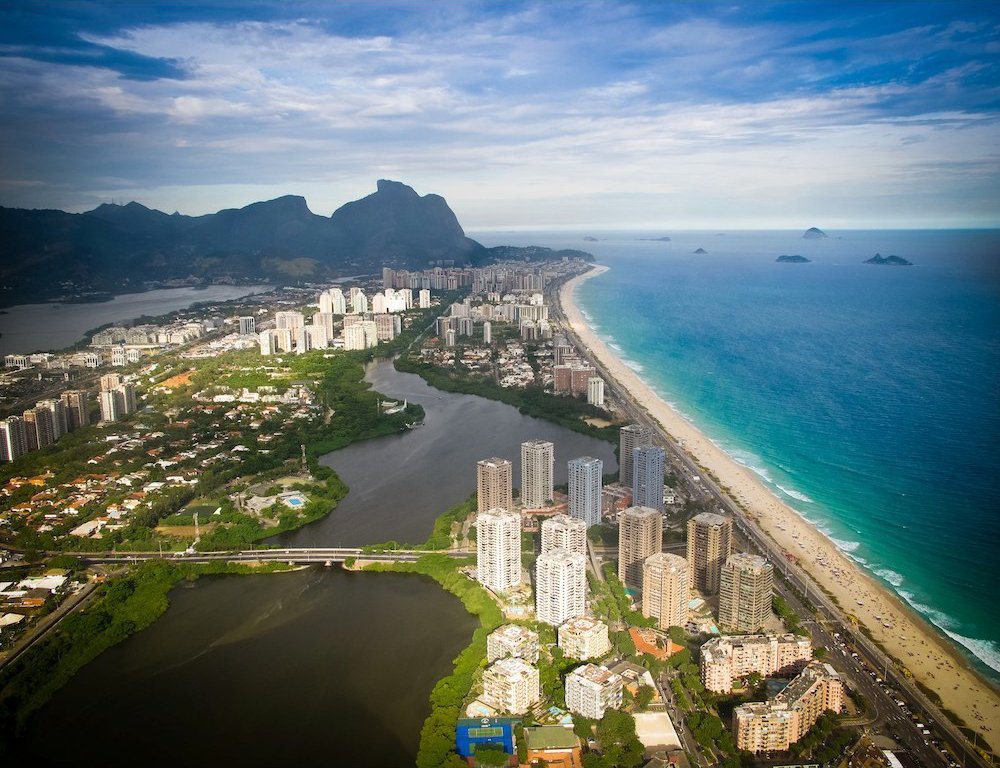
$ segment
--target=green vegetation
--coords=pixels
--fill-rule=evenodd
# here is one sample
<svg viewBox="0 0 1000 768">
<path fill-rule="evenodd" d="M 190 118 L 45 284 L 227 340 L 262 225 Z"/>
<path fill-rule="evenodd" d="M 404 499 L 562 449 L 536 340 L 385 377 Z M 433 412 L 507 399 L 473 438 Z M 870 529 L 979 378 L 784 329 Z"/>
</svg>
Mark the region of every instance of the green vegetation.
<svg viewBox="0 0 1000 768">
<path fill-rule="evenodd" d="M 634 718 L 630 715 L 616 710 L 608 710 L 603 718 L 596 724 L 596 737 L 600 744 L 601 753 L 588 752 L 584 757 L 584 768 L 634 768 L 644 761 L 644 749 L 636 734 Z"/>
<path fill-rule="evenodd" d="M 855 735 L 849 730 L 838 727 L 839 717 L 835 713 L 828 711 L 821 716 L 804 737 L 790 747 L 790 753 L 795 756 L 810 756 L 813 760 L 822 764 L 826 764 L 840 755 L 855 739 Z"/>
<path fill-rule="evenodd" d="M 799 617 L 790 609 L 784 599 L 780 596 L 775 594 L 772 599 L 772 606 L 774 611 L 783 621 L 789 632 L 802 636 L 807 636 L 808 632 L 802 627 Z"/>
<path fill-rule="evenodd" d="M 607 418 L 605 412 L 577 398 L 556 396 L 534 385 L 524 388 L 503 388 L 491 380 L 470 377 L 454 370 L 449 371 L 432 364 L 400 356 L 395 362 L 397 370 L 418 374 L 433 387 L 446 391 L 470 394 L 502 402 L 515 407 L 524 415 L 546 420 L 583 434 L 616 443 L 618 439 L 618 431 L 616 427 L 599 428 L 586 423 L 584 418 Z"/>
<path fill-rule="evenodd" d="M 366 566 L 364 571 L 418 573 L 432 577 L 444 588 L 461 599 L 466 609 L 479 618 L 480 626 L 474 633 L 471 643 L 455 659 L 453 672 L 435 685 L 430 697 L 432 709 L 422 728 L 416 764 L 420 768 L 435 768 L 455 761 L 455 724 L 462 713 L 462 704 L 471 687 L 475 676 L 485 664 L 487 635 L 503 622 L 503 616 L 498 606 L 482 587 L 460 572 L 462 562 L 443 554 L 428 554 L 413 562 L 377 563 Z"/>
<path fill-rule="evenodd" d="M 168 592 L 181 578 L 194 579 L 206 574 L 268 572 L 287 568 L 280 564 L 254 569 L 242 565 L 222 563 L 201 565 L 151 561 L 136 566 L 123 576 L 110 579 L 98 588 L 93 602 L 85 609 L 67 616 L 49 639 L 34 646 L 0 672 L 0 753 L 24 727 L 30 715 L 43 705 L 78 670 L 105 650 L 148 626 L 168 608 Z"/>
</svg>

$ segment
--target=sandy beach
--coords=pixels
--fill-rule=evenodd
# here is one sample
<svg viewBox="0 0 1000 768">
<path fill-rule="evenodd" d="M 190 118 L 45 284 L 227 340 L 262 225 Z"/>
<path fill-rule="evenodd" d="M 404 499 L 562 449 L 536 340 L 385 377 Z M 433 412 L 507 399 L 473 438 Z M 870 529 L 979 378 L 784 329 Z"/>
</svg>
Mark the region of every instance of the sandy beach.
<svg viewBox="0 0 1000 768">
<path fill-rule="evenodd" d="M 719 484 L 755 519 L 760 528 L 790 554 L 811 577 L 837 599 L 842 609 L 868 628 L 872 636 L 918 680 L 939 694 L 944 706 L 962 718 L 996 752 L 1000 752 L 1000 693 L 970 667 L 948 640 L 881 583 L 848 559 L 828 538 L 775 496 L 749 469 L 737 463 L 667 404 L 590 329 L 573 301 L 574 290 L 583 281 L 607 271 L 607 267 L 599 266 L 569 281 L 560 289 L 560 302 L 570 328 L 608 372 L 656 420 L 668 434 L 716 477 Z"/>
</svg>

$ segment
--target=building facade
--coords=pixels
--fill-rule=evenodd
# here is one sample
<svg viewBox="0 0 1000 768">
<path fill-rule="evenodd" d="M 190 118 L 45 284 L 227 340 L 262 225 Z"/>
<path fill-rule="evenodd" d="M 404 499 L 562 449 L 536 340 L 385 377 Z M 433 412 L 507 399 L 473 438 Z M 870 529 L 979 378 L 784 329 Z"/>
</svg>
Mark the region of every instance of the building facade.
<svg viewBox="0 0 1000 768">
<path fill-rule="evenodd" d="M 483 672 L 483 699 L 500 711 L 513 714 L 525 714 L 540 698 L 539 674 L 538 669 L 520 658 L 505 658 L 495 662 Z"/>
<path fill-rule="evenodd" d="M 608 709 L 620 709 L 623 698 L 623 678 L 605 668 L 590 664 L 585 664 L 569 673 L 565 679 L 565 696 L 567 708 L 571 712 L 593 720 L 600 720 Z"/>
<path fill-rule="evenodd" d="M 496 457 L 479 461 L 477 465 L 477 508 L 480 513 L 488 510 L 500 508 L 513 511 L 512 481 L 513 469 L 509 460 Z"/>
<path fill-rule="evenodd" d="M 500 659 L 508 657 L 520 658 L 531 664 L 537 663 L 539 655 L 539 641 L 538 634 L 526 627 L 512 624 L 507 624 L 496 629 L 487 637 L 487 660 L 491 663 Z"/>
<path fill-rule="evenodd" d="M 761 556 L 743 553 L 737 553 L 729 556 L 722 568 L 719 593 L 719 624 L 724 629 L 739 632 L 755 632 L 762 628 L 771 614 L 773 589 L 773 565 Z"/>
<path fill-rule="evenodd" d="M 665 453 L 663 449 L 655 446 L 639 446 L 633 452 L 633 477 L 632 482 L 633 502 L 634 506 L 645 506 L 663 512 Z"/>
<path fill-rule="evenodd" d="M 498 508 L 480 513 L 477 517 L 477 579 L 484 586 L 496 593 L 503 593 L 521 583 L 521 557 L 520 514 L 506 509 Z"/>
<path fill-rule="evenodd" d="M 619 517 L 619 550 L 618 577 L 625 586 L 637 590 L 642 590 L 643 566 L 645 559 L 662 550 L 662 515 L 656 509 L 632 506 L 623 511 Z"/>
<path fill-rule="evenodd" d="M 532 440 L 521 443 L 521 501 L 524 509 L 537 509 L 550 505 L 553 498 L 554 446 L 552 442 L 541 440 Z"/>
<path fill-rule="evenodd" d="M 620 431 L 619 460 L 619 484 L 626 486 L 631 486 L 633 479 L 633 454 L 635 449 L 642 446 L 652 445 L 652 429 L 643 425 L 634 424 L 622 427 Z"/>
<path fill-rule="evenodd" d="M 687 531 L 687 556 L 691 586 L 704 594 L 714 594 L 718 592 L 722 567 L 728 557 L 732 552 L 732 522 L 729 518 L 713 513 L 702 513 L 689 520 Z"/>
<path fill-rule="evenodd" d="M 587 550 L 587 525 L 583 520 L 562 514 L 545 519 L 541 524 L 541 553 L 545 554 L 555 549 L 562 549 L 585 555 Z"/>
<path fill-rule="evenodd" d="M 599 459 L 591 457 L 579 457 L 568 462 L 568 508 L 570 516 L 583 520 L 588 527 L 601 523 L 601 509 L 603 462 Z"/>
<path fill-rule="evenodd" d="M 535 595 L 536 599 L 536 620 L 558 627 L 569 619 L 583 615 L 586 607 L 586 563 L 584 555 L 563 549 L 554 549 L 547 553 L 539 555 L 536 561 Z"/>
<path fill-rule="evenodd" d="M 581 660 L 598 659 L 610 653 L 611 647 L 608 625 L 598 619 L 587 616 L 581 616 L 569 620 L 559 627 L 557 642 L 565 657 Z"/>
<path fill-rule="evenodd" d="M 706 689 L 719 693 L 728 693 L 732 691 L 732 682 L 756 673 L 761 676 L 797 674 L 812 659 L 812 647 L 809 639 L 791 634 L 781 635 L 746 635 L 724 636 L 711 639 L 702 646 L 700 653 L 700 678 Z"/>
<path fill-rule="evenodd" d="M 642 597 L 642 612 L 644 616 L 657 619 L 659 628 L 666 629 L 672 626 L 683 627 L 687 621 L 689 590 L 688 568 L 686 560 L 678 555 L 660 552 L 652 555 L 643 562 Z"/>
<path fill-rule="evenodd" d="M 588 404 L 598 407 L 604 407 L 605 391 L 605 385 L 603 379 L 594 375 L 588 380 L 587 387 L 587 398 Z"/>
</svg>

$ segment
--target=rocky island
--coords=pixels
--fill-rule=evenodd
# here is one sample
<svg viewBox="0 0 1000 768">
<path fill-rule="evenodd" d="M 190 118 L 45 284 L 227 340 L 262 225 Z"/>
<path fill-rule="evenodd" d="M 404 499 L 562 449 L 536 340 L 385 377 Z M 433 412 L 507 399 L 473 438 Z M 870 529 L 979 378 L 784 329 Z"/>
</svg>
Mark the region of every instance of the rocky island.
<svg viewBox="0 0 1000 768">
<path fill-rule="evenodd" d="M 824 231 L 816 227 L 811 227 L 805 231 L 803 235 L 802 234 L 803 239 L 824 239 L 829 237 Z"/>
<path fill-rule="evenodd" d="M 895 255 L 891 255 L 884 257 L 877 253 L 871 258 L 863 262 L 867 264 L 899 266 L 911 266 L 913 263 L 906 259 Z"/>
<path fill-rule="evenodd" d="M 708 252 L 703 248 L 699 247 L 699 248 L 692 252 L 695 254 L 707 254 Z"/>
<path fill-rule="evenodd" d="M 791 255 L 786 254 L 778 256 L 775 262 L 784 263 L 811 263 L 811 259 L 805 257 L 797 254 Z"/>
<path fill-rule="evenodd" d="M 586 242 L 599 242 L 598 238 L 591 236 L 586 236 L 582 239 Z"/>
<path fill-rule="evenodd" d="M 661 242 L 669 242 L 673 239 L 668 236 L 661 236 L 663 237 L 643 238 L 639 238 L 640 241 Z"/>
</svg>

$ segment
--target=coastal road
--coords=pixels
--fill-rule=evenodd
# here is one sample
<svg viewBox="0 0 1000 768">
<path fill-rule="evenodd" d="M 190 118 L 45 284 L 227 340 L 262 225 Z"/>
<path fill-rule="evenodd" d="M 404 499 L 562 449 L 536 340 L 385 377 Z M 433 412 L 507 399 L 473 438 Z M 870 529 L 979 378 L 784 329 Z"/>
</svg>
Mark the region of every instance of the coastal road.
<svg viewBox="0 0 1000 768">
<path fill-rule="evenodd" d="M 696 461 L 619 385 L 568 324 L 558 295 L 564 281 L 559 281 L 548 288 L 552 312 L 582 357 L 603 374 L 607 390 L 628 420 L 649 427 L 667 449 L 670 466 L 679 468 L 688 486 L 694 486 L 696 496 L 709 497 L 734 518 L 735 526 L 744 539 L 780 569 L 788 584 L 794 584 L 836 630 L 818 632 L 817 643 L 825 645 L 832 653 L 837 647 L 833 631 L 852 644 L 858 656 L 845 656 L 854 666 L 846 677 L 866 694 L 866 700 L 879 711 L 889 712 L 891 707 L 900 708 L 896 701 L 872 680 L 868 670 L 881 669 L 896 690 L 905 694 L 904 698 L 918 705 L 913 710 L 925 712 L 954 755 L 968 755 L 968 764 L 987 768 L 991 767 L 971 746 L 966 738 L 911 681 L 898 672 L 891 660 L 848 621 L 837 606 L 815 585 L 806 573 L 786 560 L 782 549 L 750 520 L 739 506 L 698 466 Z M 946 764 L 947 760 L 909 720 L 901 722 L 897 717 L 893 722 L 901 740 L 928 766 Z M 793 592 L 776 580 L 776 589 L 799 615 L 805 617 L 811 614 Z"/>
<path fill-rule="evenodd" d="M 458 549 L 442 551 L 401 550 L 379 552 L 366 552 L 361 548 L 291 548 L 287 549 L 257 549 L 240 551 L 180 552 L 169 553 L 155 552 L 113 552 L 89 553 L 85 552 L 65 553 L 91 563 L 135 562 L 159 559 L 195 563 L 218 562 L 284 562 L 292 564 L 327 564 L 342 563 L 349 559 L 389 562 L 412 562 L 427 554 L 443 554 L 455 558 L 465 558 L 476 554 L 474 550 Z"/>
</svg>

